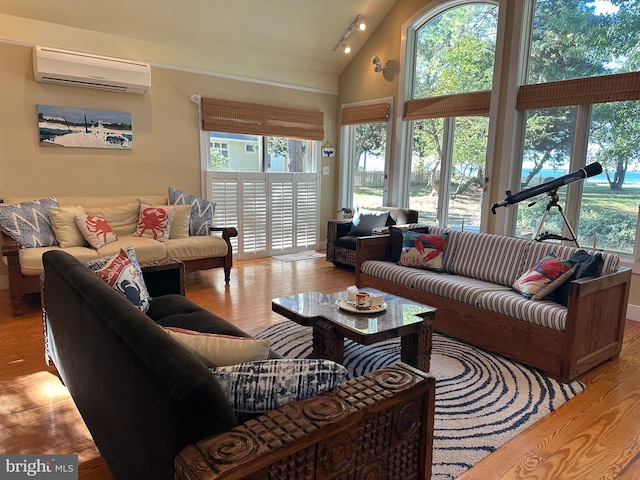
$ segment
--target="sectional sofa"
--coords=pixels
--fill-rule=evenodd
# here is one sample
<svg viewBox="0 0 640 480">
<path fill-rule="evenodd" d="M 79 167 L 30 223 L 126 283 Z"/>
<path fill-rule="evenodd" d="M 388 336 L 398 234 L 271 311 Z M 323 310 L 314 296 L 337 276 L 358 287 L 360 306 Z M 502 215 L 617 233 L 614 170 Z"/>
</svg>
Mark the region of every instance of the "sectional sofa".
<svg viewBox="0 0 640 480">
<path fill-rule="evenodd" d="M 2 250 L 3 260 L 8 267 L 10 297 L 14 315 L 21 314 L 23 295 L 40 291 L 39 276 L 43 273 L 42 254 L 51 250 L 63 250 L 81 261 L 86 261 L 119 252 L 121 248 L 133 246 L 141 263 L 171 258 L 184 262 L 186 272 L 222 267 L 225 273 L 225 283 L 229 283 L 232 264 L 231 238 L 238 236 L 235 227 L 213 227 L 196 235 L 191 229 L 190 222 L 192 205 L 176 205 L 169 239 L 161 241 L 145 236 L 135 235 L 140 219 L 141 205 L 158 206 L 167 206 L 168 195 L 153 195 L 141 196 L 125 195 L 116 196 L 51 197 L 37 200 L 38 205 L 31 210 L 41 209 L 30 218 L 19 223 L 28 227 L 35 225 L 42 232 L 47 222 L 51 225 L 50 211 L 53 205 L 58 222 L 49 227 L 56 236 L 49 242 L 43 242 L 48 246 L 40 246 L 39 239 L 27 248 L 6 233 L 7 227 L 2 230 Z M 101 215 L 109 224 L 119 239 L 95 249 L 86 242 L 74 222 L 74 214 Z M 32 198 L 5 198 L 3 205 L 7 206 L 33 202 Z"/>
<path fill-rule="evenodd" d="M 534 367 L 563 382 L 568 382 L 603 362 L 617 357 L 621 351 L 632 270 L 619 266 L 619 257 L 613 254 L 587 250 L 586 254 L 602 254 L 602 274 L 569 281 L 566 306 L 550 297 L 532 301 L 513 289 L 515 282 L 548 254 L 554 254 L 560 259 L 569 259 L 579 250 L 574 247 L 481 233 L 463 232 L 431 226 L 408 226 L 433 234 L 444 234 L 448 239 L 443 255 L 441 272 L 399 265 L 389 259 L 390 235 L 371 236 L 358 239 L 356 258 L 356 286 L 371 287 L 430 305 L 438 309 L 438 315 L 433 325 L 435 330 Z"/>
</svg>

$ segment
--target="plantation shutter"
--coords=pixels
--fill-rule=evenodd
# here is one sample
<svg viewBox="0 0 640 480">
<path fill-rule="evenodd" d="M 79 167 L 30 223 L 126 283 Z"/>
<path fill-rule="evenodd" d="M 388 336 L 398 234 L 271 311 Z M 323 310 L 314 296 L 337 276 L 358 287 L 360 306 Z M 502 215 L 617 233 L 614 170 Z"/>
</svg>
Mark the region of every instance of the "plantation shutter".
<svg viewBox="0 0 640 480">
<path fill-rule="evenodd" d="M 324 112 L 304 110 L 282 107 L 203 97 L 201 101 L 203 130 L 245 134 L 314 140 L 322 140 L 324 136 Z"/>
<path fill-rule="evenodd" d="M 491 95 L 491 91 L 482 91 L 478 92 L 474 92 L 410 100 L 405 103 L 403 118 L 405 121 L 426 119 L 433 118 L 445 118 L 463 116 L 488 116 L 489 112 Z"/>
<path fill-rule="evenodd" d="M 236 173 L 221 173 L 207 172 L 208 193 L 208 199 L 216 204 L 213 221 L 213 226 L 222 227 L 237 227 L 239 224 L 238 179 Z M 231 240 L 233 254 L 238 252 L 238 238 L 234 236 Z"/>
<path fill-rule="evenodd" d="M 295 219 L 296 223 L 295 233 L 296 237 L 296 247 L 315 248 L 318 241 L 318 234 L 319 222 L 318 213 L 319 211 L 318 174 L 303 174 L 301 175 L 296 175 L 294 181 L 294 188 L 296 199 Z"/>
<path fill-rule="evenodd" d="M 341 126 L 350 125 L 376 123 L 384 123 L 388 121 L 389 104 L 386 102 L 380 103 L 350 107 L 346 107 L 342 109 L 341 122 Z"/>
<path fill-rule="evenodd" d="M 241 259 L 263 257 L 318 247 L 319 227 L 319 173 L 256 173 L 234 172 L 207 172 L 209 201 L 217 202 L 213 226 L 235 226 L 238 230 L 238 237 L 232 239 L 233 252 Z"/>
<path fill-rule="evenodd" d="M 267 182 L 265 174 L 245 174 L 240 176 L 239 189 L 240 187 L 241 213 L 240 221 L 243 227 L 239 230 L 239 239 L 244 257 L 249 257 L 253 256 L 258 257 L 266 256 L 267 252 L 267 233 L 268 229 L 267 202 Z"/>
<path fill-rule="evenodd" d="M 293 214 L 295 205 L 294 200 L 294 186 L 293 188 L 294 175 L 290 174 L 271 174 L 269 177 L 269 185 L 271 205 L 270 226 L 271 224 L 271 254 L 278 254 L 290 249 L 294 246 L 294 218 Z"/>
</svg>

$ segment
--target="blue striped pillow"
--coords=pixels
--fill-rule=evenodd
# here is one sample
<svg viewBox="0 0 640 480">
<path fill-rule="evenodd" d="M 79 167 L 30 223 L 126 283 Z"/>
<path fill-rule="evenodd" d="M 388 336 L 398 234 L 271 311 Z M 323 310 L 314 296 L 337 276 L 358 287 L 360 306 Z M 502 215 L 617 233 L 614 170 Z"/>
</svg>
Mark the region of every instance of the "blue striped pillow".
<svg viewBox="0 0 640 480">
<path fill-rule="evenodd" d="M 344 366 L 326 359 L 272 359 L 214 368 L 210 369 L 225 392 L 240 422 L 244 422 L 267 412 L 291 403 L 318 395 L 348 380 L 348 372 Z"/>
<path fill-rule="evenodd" d="M 192 194 L 180 191 L 170 187 L 168 189 L 168 205 L 178 205 L 191 204 L 191 211 L 189 227 L 190 236 L 206 236 L 210 234 L 209 230 L 213 223 L 216 204 Z"/>
</svg>

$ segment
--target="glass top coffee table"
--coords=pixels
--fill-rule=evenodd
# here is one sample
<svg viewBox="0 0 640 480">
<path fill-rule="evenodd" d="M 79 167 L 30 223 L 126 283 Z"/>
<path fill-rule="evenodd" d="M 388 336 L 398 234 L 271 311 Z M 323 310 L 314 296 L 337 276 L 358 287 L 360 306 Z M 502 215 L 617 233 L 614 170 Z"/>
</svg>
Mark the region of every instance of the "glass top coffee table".
<svg viewBox="0 0 640 480">
<path fill-rule="evenodd" d="M 336 302 L 346 297 L 346 291 L 328 294 L 309 292 L 272 299 L 273 311 L 301 325 L 313 327 L 313 355 L 317 358 L 324 358 L 343 363 L 344 357 L 344 336 L 362 345 L 368 345 L 392 338 L 401 338 L 401 360 L 423 371 L 429 371 L 431 350 L 432 323 L 436 313 L 435 308 L 368 287 L 361 290 L 382 295 L 387 309 L 376 313 L 365 311 L 352 312 L 339 307 Z"/>
</svg>

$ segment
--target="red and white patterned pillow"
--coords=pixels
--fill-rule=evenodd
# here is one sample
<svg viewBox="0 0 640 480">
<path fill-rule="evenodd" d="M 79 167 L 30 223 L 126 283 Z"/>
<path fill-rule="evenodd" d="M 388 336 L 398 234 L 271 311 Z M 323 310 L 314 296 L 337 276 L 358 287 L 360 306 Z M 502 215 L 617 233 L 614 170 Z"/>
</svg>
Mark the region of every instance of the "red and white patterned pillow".
<svg viewBox="0 0 640 480">
<path fill-rule="evenodd" d="M 151 206 L 144 204 L 140 204 L 140 211 L 139 222 L 136 232 L 136 236 L 147 237 L 163 242 L 169 239 L 170 235 L 170 230 L 172 221 L 175 214 L 175 209 L 169 208 L 164 208 L 160 206 Z"/>
<path fill-rule="evenodd" d="M 109 285 L 128 299 L 143 312 L 147 311 L 150 305 L 150 301 L 144 281 L 137 273 L 136 268 L 131 259 L 125 250 L 121 249 L 120 253 L 112 258 L 100 269 L 94 272 Z"/>
<path fill-rule="evenodd" d="M 107 244 L 118 240 L 118 237 L 111 227 L 103 217 L 99 215 L 75 215 L 75 222 L 82 235 L 93 248 L 98 249 Z"/>
<path fill-rule="evenodd" d="M 512 288 L 530 300 L 539 300 L 550 294 L 557 288 L 569 279 L 578 266 L 576 262 L 572 260 L 561 260 L 555 254 L 550 253 L 539 261 L 532 267 L 515 281 Z"/>
</svg>

